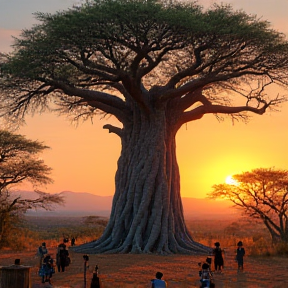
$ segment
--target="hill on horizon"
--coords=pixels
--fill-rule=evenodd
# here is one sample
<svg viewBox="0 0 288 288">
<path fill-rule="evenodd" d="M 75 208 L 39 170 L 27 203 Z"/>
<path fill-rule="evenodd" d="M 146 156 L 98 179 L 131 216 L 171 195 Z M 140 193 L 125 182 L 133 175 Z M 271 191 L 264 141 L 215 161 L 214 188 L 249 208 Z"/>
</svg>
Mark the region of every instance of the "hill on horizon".
<svg viewBox="0 0 288 288">
<path fill-rule="evenodd" d="M 64 197 L 65 204 L 60 206 L 55 206 L 53 211 L 47 211 L 40 209 L 36 211 L 29 211 L 27 215 L 60 216 L 60 215 L 67 216 L 80 216 L 95 215 L 109 217 L 111 211 L 113 196 L 101 196 L 85 192 L 62 191 L 60 194 Z M 202 198 L 197 198 L 183 197 L 182 202 L 185 218 L 211 218 L 213 215 L 213 218 L 234 218 L 238 216 L 239 212 L 237 209 L 233 208 L 230 201 L 220 200 L 213 200 Z M 15 196 L 19 195 L 23 198 L 31 199 L 36 197 L 36 193 L 32 191 L 15 191 Z"/>
</svg>

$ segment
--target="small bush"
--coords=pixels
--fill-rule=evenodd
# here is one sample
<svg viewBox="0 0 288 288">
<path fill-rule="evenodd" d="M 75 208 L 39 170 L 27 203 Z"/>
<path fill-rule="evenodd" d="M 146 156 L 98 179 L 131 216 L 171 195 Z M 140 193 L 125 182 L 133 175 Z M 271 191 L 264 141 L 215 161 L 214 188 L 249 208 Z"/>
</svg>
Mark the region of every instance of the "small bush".
<svg viewBox="0 0 288 288">
<path fill-rule="evenodd" d="M 274 253 L 278 256 L 286 256 L 284 257 L 288 256 L 288 243 L 284 242 L 280 242 L 282 243 L 278 243 L 273 247 Z"/>
</svg>

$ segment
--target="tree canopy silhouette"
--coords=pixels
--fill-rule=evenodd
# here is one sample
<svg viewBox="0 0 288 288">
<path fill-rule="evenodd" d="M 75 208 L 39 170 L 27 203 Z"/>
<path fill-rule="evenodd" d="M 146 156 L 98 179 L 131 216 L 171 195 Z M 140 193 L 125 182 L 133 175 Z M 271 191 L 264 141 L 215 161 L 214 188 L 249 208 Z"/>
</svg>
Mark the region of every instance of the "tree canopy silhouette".
<svg viewBox="0 0 288 288">
<path fill-rule="evenodd" d="M 284 96 L 266 92 L 271 84 L 287 87 L 288 46 L 284 36 L 271 28 L 267 22 L 226 5 L 213 5 L 207 11 L 195 3 L 175 3 L 150 0 L 97 0 L 54 14 L 34 13 L 41 23 L 29 29 L 23 30 L 21 36 L 15 40 L 14 51 L 7 58 L 1 69 L 2 110 L 12 119 L 21 120 L 27 113 L 49 109 L 70 115 L 75 120 L 93 118 L 98 115 L 111 115 L 119 121 L 119 125 L 106 124 L 102 127 L 120 137 L 122 148 L 115 179 L 115 191 L 110 220 L 101 238 L 94 242 L 78 247 L 77 251 L 91 253 L 207 253 L 207 248 L 193 240 L 185 225 L 180 194 L 180 178 L 176 155 L 176 133 L 184 123 L 200 119 L 207 114 L 214 114 L 220 121 L 225 114 L 235 120 L 248 120 L 249 112 L 260 114 L 286 100 Z"/>
<path fill-rule="evenodd" d="M 38 159 L 39 153 L 49 147 L 37 141 L 30 140 L 21 135 L 15 134 L 4 130 L 0 130 L 0 247 L 7 245 L 11 245 L 10 240 L 14 233 L 18 223 L 21 218 L 28 210 L 42 208 L 48 210 L 53 209 L 53 205 L 64 204 L 63 198 L 57 194 L 50 194 L 36 190 L 37 197 L 22 198 L 18 193 L 10 189 L 24 182 L 33 184 L 35 188 L 41 185 L 49 184 L 53 181 L 49 176 L 51 168 L 44 164 L 43 160 Z"/>
<path fill-rule="evenodd" d="M 224 184 L 214 185 L 213 190 L 209 195 L 210 198 L 221 198 L 230 200 L 237 207 L 242 210 L 245 215 L 263 221 L 271 236 L 273 242 L 284 241 L 282 242 L 288 242 L 288 170 L 269 168 L 268 169 L 260 168 L 259 169 L 255 169 L 250 172 L 244 172 L 241 174 L 232 175 L 235 181 L 235 185 Z"/>
</svg>

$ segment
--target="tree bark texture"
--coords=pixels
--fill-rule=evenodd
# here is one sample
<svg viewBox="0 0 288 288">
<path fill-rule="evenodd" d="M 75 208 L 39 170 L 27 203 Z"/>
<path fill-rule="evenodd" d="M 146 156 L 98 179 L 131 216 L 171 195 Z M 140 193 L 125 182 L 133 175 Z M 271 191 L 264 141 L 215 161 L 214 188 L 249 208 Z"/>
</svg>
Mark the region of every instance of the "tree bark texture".
<svg viewBox="0 0 288 288">
<path fill-rule="evenodd" d="M 194 242 L 185 225 L 182 203 L 180 193 L 180 181 L 179 170 L 176 158 L 175 127 L 171 127 L 166 119 L 165 110 L 147 116 L 138 110 L 133 119 L 124 129 L 122 139 L 122 149 L 115 180 L 116 184 L 116 191 L 114 196 L 110 220 L 100 240 L 74 248 L 77 252 L 94 253 L 157 253 L 161 254 L 178 253 L 207 253 L 210 249 L 200 244 Z"/>
</svg>

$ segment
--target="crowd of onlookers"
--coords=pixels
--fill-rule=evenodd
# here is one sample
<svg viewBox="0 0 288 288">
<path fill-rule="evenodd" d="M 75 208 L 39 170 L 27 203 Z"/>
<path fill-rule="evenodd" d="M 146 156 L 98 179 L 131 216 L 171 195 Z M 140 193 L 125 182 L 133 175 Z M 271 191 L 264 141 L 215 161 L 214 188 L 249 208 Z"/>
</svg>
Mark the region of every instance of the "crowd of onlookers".
<svg viewBox="0 0 288 288">
<path fill-rule="evenodd" d="M 69 266 L 71 261 L 69 255 L 67 247 L 67 243 L 69 242 L 69 238 L 64 238 L 62 242 L 58 245 L 57 249 L 56 258 L 56 263 L 54 263 L 54 260 L 48 252 L 45 241 L 38 249 L 37 254 L 39 257 L 39 275 L 42 279 L 42 283 L 49 282 L 51 285 L 51 278 L 55 271 L 56 266 L 58 272 L 65 272 L 65 267 Z M 210 288 L 214 287 L 214 282 L 213 275 L 211 267 L 212 262 L 212 258 L 208 257 L 204 263 L 199 263 L 200 270 L 199 273 L 201 285 L 202 288 Z M 224 267 L 224 256 L 223 258 L 224 250 L 220 246 L 220 242 L 216 242 L 213 250 L 214 262 L 214 273 L 221 273 Z M 243 258 L 245 254 L 242 241 L 238 241 L 235 258 L 238 264 L 238 271 L 243 271 Z M 167 284 L 165 280 L 162 279 L 164 273 L 160 272 L 157 272 L 154 279 L 151 280 L 151 288 L 166 288 Z M 98 267 L 96 264 L 91 282 L 90 288 L 100 288 L 100 280 L 98 274 Z M 74 236 L 71 240 L 71 246 L 75 246 L 75 239 Z"/>
<path fill-rule="evenodd" d="M 57 267 L 57 271 L 59 272 L 63 272 L 65 271 L 65 267 L 69 266 L 71 261 L 67 247 L 67 243 L 69 242 L 69 238 L 63 238 L 63 241 L 59 244 L 57 248 L 56 259 L 56 263 L 53 261 L 55 261 L 48 252 L 45 241 L 38 247 L 37 254 L 39 258 L 39 275 L 42 279 L 42 283 L 49 282 L 51 285 L 51 280 L 52 276 L 55 272 L 55 267 Z M 74 236 L 71 240 L 71 246 L 75 246 L 75 239 Z"/>
<path fill-rule="evenodd" d="M 211 267 L 212 262 L 212 258 L 208 257 L 204 263 L 199 263 L 200 270 L 199 273 L 201 285 L 201 288 L 211 288 L 215 287 L 212 270 Z M 214 273 L 222 273 L 222 271 L 224 267 L 224 256 L 223 258 L 224 251 L 221 247 L 220 249 L 220 243 L 216 241 L 215 245 L 214 243 L 215 247 L 213 250 L 214 262 Z M 243 271 L 243 258 L 245 254 L 245 249 L 244 249 L 242 241 L 239 241 L 237 244 L 235 259 L 238 265 L 238 272 Z"/>
</svg>

